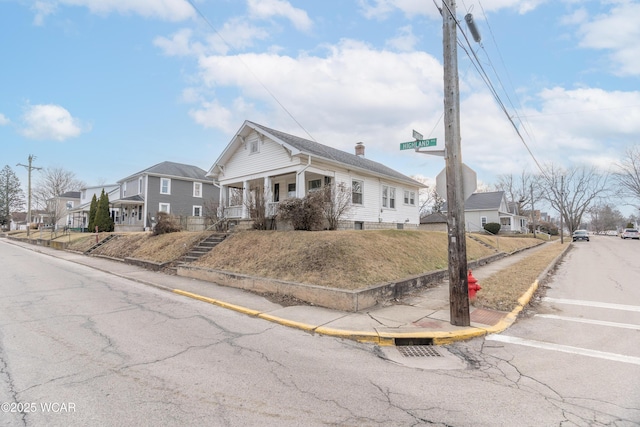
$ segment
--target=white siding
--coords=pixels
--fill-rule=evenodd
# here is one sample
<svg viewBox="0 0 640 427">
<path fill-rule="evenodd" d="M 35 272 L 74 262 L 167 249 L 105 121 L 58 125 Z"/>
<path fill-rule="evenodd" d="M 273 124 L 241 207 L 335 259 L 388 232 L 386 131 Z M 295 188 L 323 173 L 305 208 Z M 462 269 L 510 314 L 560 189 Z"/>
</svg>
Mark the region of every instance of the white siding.
<svg viewBox="0 0 640 427">
<path fill-rule="evenodd" d="M 258 136 L 254 131 L 245 139 L 245 143 L 240 145 L 224 167 L 224 173 L 219 176 L 220 182 L 238 179 L 244 177 L 253 177 L 264 176 L 263 172 L 273 171 L 277 169 L 299 164 L 299 160 L 296 158 L 292 159 L 283 147 L 267 138 L 263 138 L 263 142 L 258 142 L 260 150 L 256 153 L 250 153 L 251 142 L 256 140 Z"/>
</svg>

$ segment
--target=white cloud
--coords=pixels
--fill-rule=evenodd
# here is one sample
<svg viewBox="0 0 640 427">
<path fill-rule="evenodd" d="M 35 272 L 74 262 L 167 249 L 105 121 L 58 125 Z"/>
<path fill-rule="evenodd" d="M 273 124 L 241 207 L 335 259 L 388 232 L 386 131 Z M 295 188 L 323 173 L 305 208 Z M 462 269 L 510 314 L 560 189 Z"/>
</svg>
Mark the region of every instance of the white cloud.
<svg viewBox="0 0 640 427">
<path fill-rule="evenodd" d="M 364 133 L 376 139 L 368 145 L 385 144 L 389 142 L 388 135 L 396 131 L 399 123 L 406 123 L 409 117 L 414 118 L 416 109 L 425 109 L 425 119 L 431 114 L 437 116 L 442 104 L 436 101 L 429 107 L 424 106 L 425 99 L 441 99 L 442 68 L 434 58 L 425 53 L 419 52 L 398 54 L 386 51 L 376 51 L 364 44 L 352 41 L 343 41 L 340 45 L 328 48 L 327 57 L 303 55 L 296 58 L 271 54 L 246 54 L 235 56 L 208 56 L 200 59 L 201 76 L 204 85 L 209 89 L 213 88 L 220 92 L 226 88 L 237 88 L 242 99 L 254 100 L 266 105 L 271 117 L 270 126 L 290 126 L 291 120 L 286 118 L 278 104 L 284 105 L 301 123 L 308 123 L 310 132 L 330 144 L 342 142 L 335 139 L 337 135 L 355 140 L 357 134 Z M 243 104 L 244 111 L 233 112 L 234 117 L 248 118 L 245 114 L 264 114 L 264 111 Z M 272 98 L 269 92 L 276 97 L 277 101 Z"/>
<path fill-rule="evenodd" d="M 617 75 L 628 76 L 635 76 L 640 75 L 640 45 L 637 41 L 640 37 L 640 28 L 637 19 L 640 14 L 640 3 L 630 3 L 624 2 L 611 8 L 608 14 L 599 15 L 581 25 L 578 32 L 582 38 L 579 46 L 587 48 L 606 50 L 611 52 L 609 56 L 612 64 L 612 72 Z"/>
<path fill-rule="evenodd" d="M 248 0 L 249 15 L 253 18 L 262 19 L 267 19 L 280 16 L 289 20 L 298 30 L 305 31 L 309 31 L 313 25 L 312 21 L 304 10 L 293 7 L 288 1 L 280 0 Z"/>
<path fill-rule="evenodd" d="M 171 56 L 199 56 L 212 53 L 223 54 L 236 51 L 241 51 L 254 45 L 254 40 L 262 40 L 268 38 L 269 34 L 265 29 L 252 25 L 243 19 L 237 18 L 233 18 L 228 21 L 217 31 L 206 36 L 205 41 L 197 41 L 193 30 L 185 28 L 173 33 L 169 38 L 160 36 L 156 37 L 153 42 L 156 46 L 163 50 L 164 54 Z"/>
<path fill-rule="evenodd" d="M 0 126 L 4 126 L 9 124 L 10 122 L 10 121 L 4 114 L 0 113 Z"/>
<path fill-rule="evenodd" d="M 24 125 L 20 132 L 23 135 L 28 138 L 42 140 L 54 140 L 63 141 L 67 139 L 79 136 L 83 131 L 80 121 L 72 116 L 66 109 L 60 106 L 51 104 L 29 106 L 22 118 Z"/>
<path fill-rule="evenodd" d="M 441 19 L 439 10 L 442 6 L 442 0 L 431 1 L 417 0 L 357 0 L 362 13 L 367 19 L 374 19 L 383 20 L 389 17 L 393 12 L 398 11 L 402 12 L 405 16 L 410 17 L 421 15 L 427 16 L 434 19 Z M 478 11 L 483 10 L 487 12 L 495 11 L 501 9 L 516 9 L 520 14 L 524 14 L 533 10 L 549 0 L 486 0 L 482 2 L 482 9 L 478 1 L 468 1 L 463 4 L 459 2 L 457 12 L 461 14 L 463 10 L 474 10 Z"/>
<path fill-rule="evenodd" d="M 53 14 L 56 10 L 56 6 L 55 2 L 38 0 L 39 1 L 35 1 L 31 7 L 31 10 L 35 12 L 34 21 L 33 20 L 34 25 L 39 26 L 43 25 L 45 18 L 49 15 Z"/>
<path fill-rule="evenodd" d="M 168 21 L 181 21 L 195 17 L 195 11 L 187 0 L 85 0 L 57 0 L 57 2 L 50 1 L 46 4 L 60 4 L 70 6 L 74 6 L 87 7 L 92 13 L 101 14 L 117 13 L 122 14 L 136 14 L 148 18 L 156 18 Z M 41 1 L 39 3 L 46 3 Z"/>
<path fill-rule="evenodd" d="M 387 40 L 386 45 L 398 51 L 403 51 L 407 52 L 413 50 L 414 50 L 415 46 L 419 39 L 413 34 L 413 30 L 411 24 L 406 26 L 402 27 L 398 30 L 398 35 L 391 39 Z"/>
</svg>

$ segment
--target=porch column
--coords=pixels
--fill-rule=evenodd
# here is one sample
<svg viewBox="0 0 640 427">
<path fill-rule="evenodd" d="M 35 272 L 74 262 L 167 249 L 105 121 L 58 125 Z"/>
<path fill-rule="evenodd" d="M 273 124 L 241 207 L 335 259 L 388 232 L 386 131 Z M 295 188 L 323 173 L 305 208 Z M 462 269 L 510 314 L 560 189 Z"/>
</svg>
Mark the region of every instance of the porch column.
<svg viewBox="0 0 640 427">
<path fill-rule="evenodd" d="M 296 174 L 296 197 L 299 198 L 304 198 L 306 193 L 305 188 L 305 174 L 304 170 L 301 172 Z"/>
<path fill-rule="evenodd" d="M 244 181 L 243 184 L 243 190 L 242 211 L 242 218 L 245 219 L 249 219 L 250 215 L 249 214 L 249 210 L 247 204 L 249 200 L 250 194 L 249 181 Z"/>
<path fill-rule="evenodd" d="M 268 176 L 264 178 L 264 195 L 265 201 L 264 205 L 265 211 L 265 217 L 269 217 L 271 212 L 270 211 L 270 207 L 272 203 L 273 200 L 272 195 L 272 180 L 270 176 Z"/>
<path fill-rule="evenodd" d="M 219 207 L 222 208 L 227 207 L 225 206 L 227 197 L 228 187 L 225 185 L 220 184 L 219 199 Z"/>
</svg>

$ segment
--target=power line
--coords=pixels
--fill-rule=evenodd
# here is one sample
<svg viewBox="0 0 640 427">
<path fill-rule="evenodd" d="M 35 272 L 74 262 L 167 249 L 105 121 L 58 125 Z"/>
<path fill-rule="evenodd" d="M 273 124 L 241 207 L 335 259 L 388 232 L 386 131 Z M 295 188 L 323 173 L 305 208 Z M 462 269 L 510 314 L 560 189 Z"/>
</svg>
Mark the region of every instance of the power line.
<svg viewBox="0 0 640 427">
<path fill-rule="evenodd" d="M 447 4 L 443 2 L 456 23 L 457 28 L 459 28 L 469 49 L 466 48 L 461 42 L 458 42 L 459 46 L 463 49 L 480 75 L 481 78 L 500 107 L 513 127 L 522 143 L 542 174 L 548 179 L 544 170 L 531 150 L 513 119 L 509 114 L 504 104 L 491 81 L 477 55 L 473 49 L 469 40 L 460 23 L 449 8 Z M 468 52 L 472 51 L 472 55 Z"/>
<path fill-rule="evenodd" d="M 307 130 L 293 115 L 271 91 L 267 87 L 258 77 L 239 55 L 236 55 L 236 59 L 241 62 L 243 66 L 247 69 L 252 76 L 269 95 L 282 109 L 312 140 L 317 142 L 315 139 Z M 240 52 L 232 46 L 212 24 L 198 7 L 194 4 L 193 0 L 187 0 L 197 13 L 231 51 L 239 54 Z"/>
</svg>

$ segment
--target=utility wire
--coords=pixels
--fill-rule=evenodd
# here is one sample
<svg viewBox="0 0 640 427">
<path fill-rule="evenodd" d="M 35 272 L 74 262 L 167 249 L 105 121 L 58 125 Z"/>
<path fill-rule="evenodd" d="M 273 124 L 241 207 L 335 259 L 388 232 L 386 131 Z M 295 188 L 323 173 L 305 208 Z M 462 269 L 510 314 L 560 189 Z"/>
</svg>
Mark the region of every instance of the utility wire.
<svg viewBox="0 0 640 427">
<path fill-rule="evenodd" d="M 269 95 L 283 110 L 313 141 L 318 142 L 307 130 L 266 86 L 241 57 L 240 55 L 236 55 L 237 58 L 259 84 Z M 197 13 L 203 20 L 214 32 L 230 50 L 230 51 L 241 53 L 231 45 L 213 25 L 207 18 L 199 8 L 195 5 L 193 0 L 187 0 Z"/>
<path fill-rule="evenodd" d="M 548 180 L 549 178 L 531 150 L 513 119 L 509 114 L 505 106 L 496 90 L 472 47 L 470 42 L 467 36 L 455 15 L 446 2 L 442 3 L 447 9 L 446 13 L 450 14 L 459 29 L 465 40 L 469 50 L 458 40 L 458 44 L 465 52 L 480 75 L 481 78 L 487 87 L 513 127 L 522 143 L 540 171 Z M 468 52 L 471 51 L 472 55 Z"/>
</svg>

